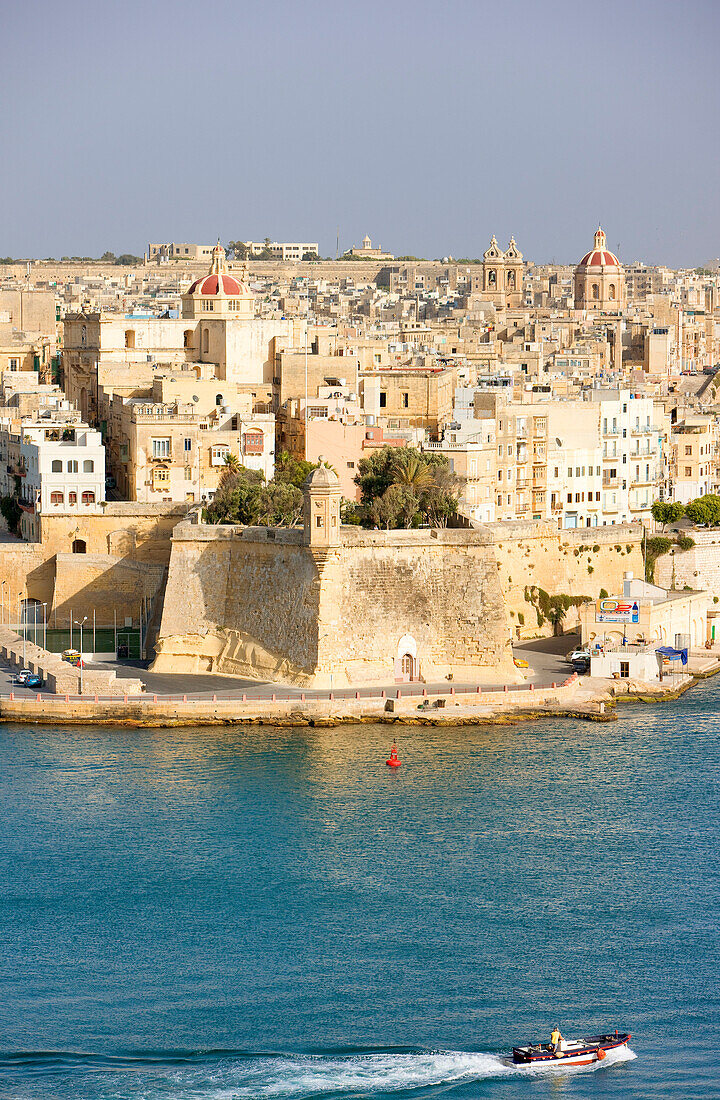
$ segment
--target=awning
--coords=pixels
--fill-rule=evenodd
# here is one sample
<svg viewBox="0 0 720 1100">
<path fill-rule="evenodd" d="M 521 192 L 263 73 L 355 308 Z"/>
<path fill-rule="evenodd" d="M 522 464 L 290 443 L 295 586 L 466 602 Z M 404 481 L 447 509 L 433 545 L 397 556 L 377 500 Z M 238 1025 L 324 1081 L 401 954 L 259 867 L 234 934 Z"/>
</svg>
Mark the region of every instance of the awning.
<svg viewBox="0 0 720 1100">
<path fill-rule="evenodd" d="M 688 648 L 679 649 L 675 649 L 671 647 L 661 647 L 656 649 L 656 653 L 670 660 L 681 660 L 683 666 L 687 665 L 688 661 Z"/>
</svg>

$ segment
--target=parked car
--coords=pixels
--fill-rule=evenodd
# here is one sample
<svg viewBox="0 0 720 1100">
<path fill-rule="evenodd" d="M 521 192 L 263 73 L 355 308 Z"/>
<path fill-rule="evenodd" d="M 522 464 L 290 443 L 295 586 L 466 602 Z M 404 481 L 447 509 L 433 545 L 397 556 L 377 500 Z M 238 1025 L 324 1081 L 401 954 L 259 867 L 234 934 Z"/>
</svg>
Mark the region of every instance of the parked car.
<svg viewBox="0 0 720 1100">
<path fill-rule="evenodd" d="M 566 659 L 569 663 L 573 663 L 577 659 L 587 659 L 589 662 L 590 654 L 590 650 L 586 647 L 580 647 L 567 654 Z"/>
<path fill-rule="evenodd" d="M 587 674 L 590 670 L 590 659 L 588 655 L 587 657 L 579 657 L 572 661 L 572 669 L 579 674 Z"/>
<path fill-rule="evenodd" d="M 28 669 L 22 669 L 13 677 L 12 681 L 14 684 L 23 685 L 26 683 L 26 679 L 34 674 Z"/>
<path fill-rule="evenodd" d="M 515 668 L 525 669 L 529 668 L 529 662 L 521 658 L 515 657 L 513 659 Z"/>
<path fill-rule="evenodd" d="M 43 681 L 41 677 L 36 674 L 32 674 L 26 678 L 24 682 L 24 686 L 28 688 L 39 689 L 43 686 Z"/>
</svg>

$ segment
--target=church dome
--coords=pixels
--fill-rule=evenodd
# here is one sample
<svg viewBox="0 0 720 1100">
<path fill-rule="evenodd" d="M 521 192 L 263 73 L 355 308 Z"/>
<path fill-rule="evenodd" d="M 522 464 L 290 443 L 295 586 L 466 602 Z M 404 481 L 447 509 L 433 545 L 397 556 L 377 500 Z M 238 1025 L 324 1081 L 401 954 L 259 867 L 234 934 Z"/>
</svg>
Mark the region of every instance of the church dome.
<svg viewBox="0 0 720 1100">
<path fill-rule="evenodd" d="M 233 277 L 227 274 L 210 274 L 196 280 L 191 286 L 188 292 L 190 294 L 198 293 L 204 295 L 211 295 L 224 294 L 237 296 L 241 294 L 241 287 L 237 280 Z"/>
<path fill-rule="evenodd" d="M 579 262 L 578 268 L 622 268 L 618 257 L 606 248 L 606 236 L 603 230 L 599 226 L 595 236 L 593 249 L 586 253 Z"/>
</svg>

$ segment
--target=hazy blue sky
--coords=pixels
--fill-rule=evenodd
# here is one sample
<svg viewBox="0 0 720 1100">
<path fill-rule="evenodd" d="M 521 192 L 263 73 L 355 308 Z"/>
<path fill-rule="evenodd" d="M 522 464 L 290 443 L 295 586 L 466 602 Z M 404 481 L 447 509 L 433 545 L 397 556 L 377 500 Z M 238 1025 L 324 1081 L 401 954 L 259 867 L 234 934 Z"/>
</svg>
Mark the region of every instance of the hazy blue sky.
<svg viewBox="0 0 720 1100">
<path fill-rule="evenodd" d="M 322 254 L 334 253 L 337 226 L 342 250 L 368 234 L 385 249 L 430 257 L 480 255 L 494 231 L 503 246 L 513 232 L 526 258 L 575 262 L 590 245 L 599 220 L 622 259 L 692 265 L 719 254 L 720 154 L 720 3 L 716 0 L 619 0 L 558 2 L 538 0 L 334 0 L 143 0 L 5 1 L 0 36 L 3 157 L 0 175 L 0 255 L 100 254 L 104 250 L 142 252 L 148 241 L 238 239 L 319 240 Z"/>
</svg>

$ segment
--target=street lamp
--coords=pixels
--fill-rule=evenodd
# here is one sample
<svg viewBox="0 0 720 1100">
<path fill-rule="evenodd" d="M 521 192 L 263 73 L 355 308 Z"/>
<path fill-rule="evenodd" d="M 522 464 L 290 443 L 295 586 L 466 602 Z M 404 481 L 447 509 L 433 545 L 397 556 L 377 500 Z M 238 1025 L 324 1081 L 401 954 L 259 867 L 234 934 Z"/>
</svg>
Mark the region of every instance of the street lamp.
<svg viewBox="0 0 720 1100">
<path fill-rule="evenodd" d="M 80 695 L 83 695 L 83 626 L 88 617 L 86 616 L 80 621 L 75 620 L 75 625 L 78 625 L 80 629 L 80 661 L 79 665 L 80 675 Z"/>
</svg>

